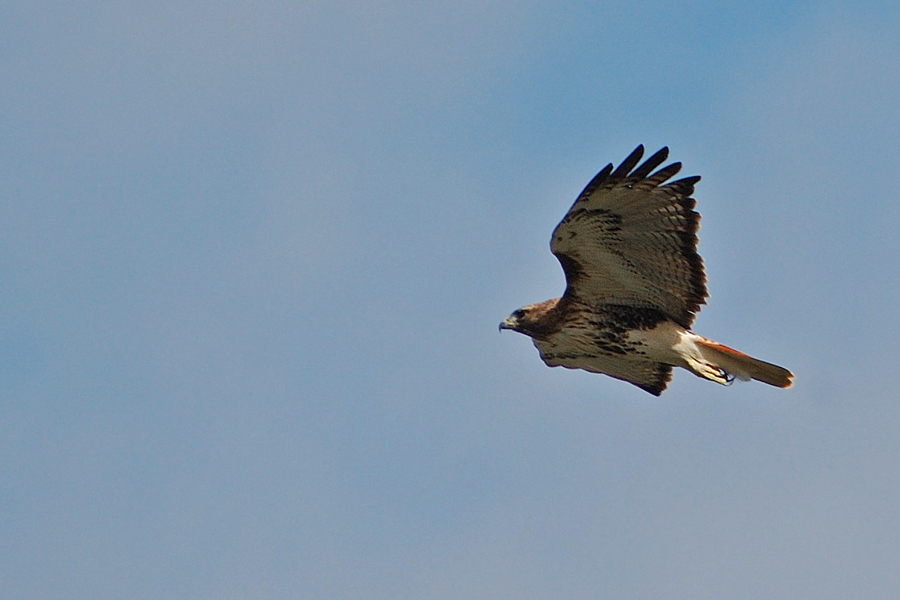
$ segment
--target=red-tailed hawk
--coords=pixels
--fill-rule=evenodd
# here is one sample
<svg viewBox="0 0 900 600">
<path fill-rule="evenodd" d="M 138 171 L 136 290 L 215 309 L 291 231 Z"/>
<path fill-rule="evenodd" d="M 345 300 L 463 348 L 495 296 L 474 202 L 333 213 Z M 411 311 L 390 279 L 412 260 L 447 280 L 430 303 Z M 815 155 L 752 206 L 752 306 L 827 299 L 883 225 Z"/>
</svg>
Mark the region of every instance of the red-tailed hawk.
<svg viewBox="0 0 900 600">
<path fill-rule="evenodd" d="M 674 365 L 726 386 L 735 379 L 754 379 L 783 389 L 793 384 L 791 371 L 756 359 L 690 332 L 691 323 L 708 295 L 702 260 L 696 250 L 700 216 L 691 197 L 699 175 L 665 183 L 681 170 L 681 163 L 674 163 L 653 172 L 668 156 L 668 148 L 663 148 L 635 169 L 645 150 L 640 145 L 616 170 L 610 163 L 589 183 L 552 234 L 551 249 L 565 272 L 567 287 L 562 297 L 518 309 L 499 325 L 529 336 L 547 365 L 586 370 L 627 381 L 656 396 L 666 388 Z"/>
</svg>

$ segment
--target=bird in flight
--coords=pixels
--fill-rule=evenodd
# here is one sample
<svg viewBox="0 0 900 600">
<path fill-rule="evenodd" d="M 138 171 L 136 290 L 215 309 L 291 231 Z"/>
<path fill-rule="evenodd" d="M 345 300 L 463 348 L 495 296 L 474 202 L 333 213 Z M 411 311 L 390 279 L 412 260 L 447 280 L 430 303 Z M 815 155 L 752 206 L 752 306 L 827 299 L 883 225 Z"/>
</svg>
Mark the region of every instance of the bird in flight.
<svg viewBox="0 0 900 600">
<path fill-rule="evenodd" d="M 653 172 L 668 158 L 668 148 L 664 147 L 638 166 L 645 148 L 638 146 L 616 169 L 610 163 L 591 180 L 553 232 L 550 247 L 565 272 L 566 288 L 562 297 L 519 308 L 500 324 L 500 329 L 509 329 L 531 337 L 545 364 L 605 374 L 633 384 L 658 397 L 665 388 L 676 365 L 701 377 L 727 386 L 735 379 L 756 380 L 782 388 L 791 387 L 793 374 L 786 369 L 749 356 L 689 331 L 691 324 L 708 295 L 702 260 L 697 251 L 700 214 L 693 210 L 696 203 L 691 196 L 700 176 L 687 177 L 666 183 L 682 169 L 678 161 Z"/>
</svg>

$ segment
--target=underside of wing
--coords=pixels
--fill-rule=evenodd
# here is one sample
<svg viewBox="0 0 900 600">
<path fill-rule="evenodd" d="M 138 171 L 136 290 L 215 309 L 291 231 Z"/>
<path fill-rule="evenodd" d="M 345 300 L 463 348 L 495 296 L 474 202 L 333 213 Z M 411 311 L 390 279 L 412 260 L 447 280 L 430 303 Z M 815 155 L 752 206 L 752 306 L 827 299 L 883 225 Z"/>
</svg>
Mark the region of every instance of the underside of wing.
<svg viewBox="0 0 900 600">
<path fill-rule="evenodd" d="M 552 234 L 551 247 L 564 269 L 567 281 L 566 294 L 588 304 L 615 304 L 658 309 L 684 327 L 689 327 L 707 295 L 702 259 L 696 251 L 700 215 L 693 210 L 696 201 L 690 197 L 700 176 L 690 177 L 667 183 L 681 168 L 681 163 L 674 163 L 653 172 L 667 157 L 669 149 L 663 148 L 635 169 L 643 153 L 643 146 L 639 146 L 617 169 L 611 163 L 589 183 Z"/>
<path fill-rule="evenodd" d="M 672 366 L 635 356 L 624 356 L 601 354 L 578 345 L 560 342 L 558 337 L 555 341 L 532 339 L 539 352 L 543 361 L 550 367 L 560 366 L 571 369 L 580 369 L 595 373 L 604 374 L 633 384 L 658 397 L 666 387 L 672 376 Z"/>
</svg>

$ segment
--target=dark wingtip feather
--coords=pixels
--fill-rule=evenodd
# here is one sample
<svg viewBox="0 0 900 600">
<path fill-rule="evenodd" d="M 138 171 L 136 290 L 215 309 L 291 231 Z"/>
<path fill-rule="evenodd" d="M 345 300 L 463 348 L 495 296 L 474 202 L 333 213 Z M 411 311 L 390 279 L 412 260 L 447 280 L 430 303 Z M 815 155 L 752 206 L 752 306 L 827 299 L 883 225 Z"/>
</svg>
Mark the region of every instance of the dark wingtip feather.
<svg viewBox="0 0 900 600">
<path fill-rule="evenodd" d="M 663 147 L 649 158 L 639 167 L 635 171 L 630 174 L 630 177 L 636 179 L 642 179 L 648 175 L 668 157 L 669 151 L 668 147 Z"/>
<path fill-rule="evenodd" d="M 641 144 L 616 168 L 610 176 L 611 179 L 621 179 L 626 178 L 640 160 L 644 152 L 644 146 Z"/>
<path fill-rule="evenodd" d="M 661 363 L 657 363 L 656 367 L 657 373 L 656 381 L 650 382 L 642 382 L 628 381 L 645 391 L 655 396 L 659 397 L 666 388 L 672 376 L 672 366 Z"/>
<path fill-rule="evenodd" d="M 601 185 L 606 181 L 613 169 L 613 164 L 610 163 L 600 171 L 587 185 L 578 197 L 578 200 L 588 197 Z"/>
<path fill-rule="evenodd" d="M 684 195 L 688 195 L 692 194 L 696 183 L 700 181 L 701 177 L 699 176 L 691 176 L 671 182 L 664 187 L 670 188 L 680 194 Z"/>
<path fill-rule="evenodd" d="M 653 183 L 655 185 L 660 185 L 672 177 L 680 171 L 682 167 L 682 162 L 676 162 L 660 169 L 648 177 L 648 181 Z"/>
</svg>

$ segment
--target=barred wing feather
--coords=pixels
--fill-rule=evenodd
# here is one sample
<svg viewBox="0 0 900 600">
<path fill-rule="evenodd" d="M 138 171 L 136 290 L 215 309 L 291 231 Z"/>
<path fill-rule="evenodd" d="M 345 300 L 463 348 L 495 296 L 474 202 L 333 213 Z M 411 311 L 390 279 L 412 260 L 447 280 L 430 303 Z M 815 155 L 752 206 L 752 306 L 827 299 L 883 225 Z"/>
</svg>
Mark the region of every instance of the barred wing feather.
<svg viewBox="0 0 900 600">
<path fill-rule="evenodd" d="M 694 211 L 695 201 L 690 197 L 699 177 L 690 177 L 667 183 L 681 168 L 681 163 L 673 163 L 651 174 L 667 157 L 669 149 L 663 148 L 635 169 L 643 153 L 643 146 L 639 146 L 616 170 L 610 164 L 591 181 L 553 232 L 550 249 L 558 258 L 565 272 L 567 283 L 565 295 L 591 305 L 611 304 L 656 309 L 687 329 L 707 296 L 702 259 L 696 252 L 699 214 Z"/>
</svg>

